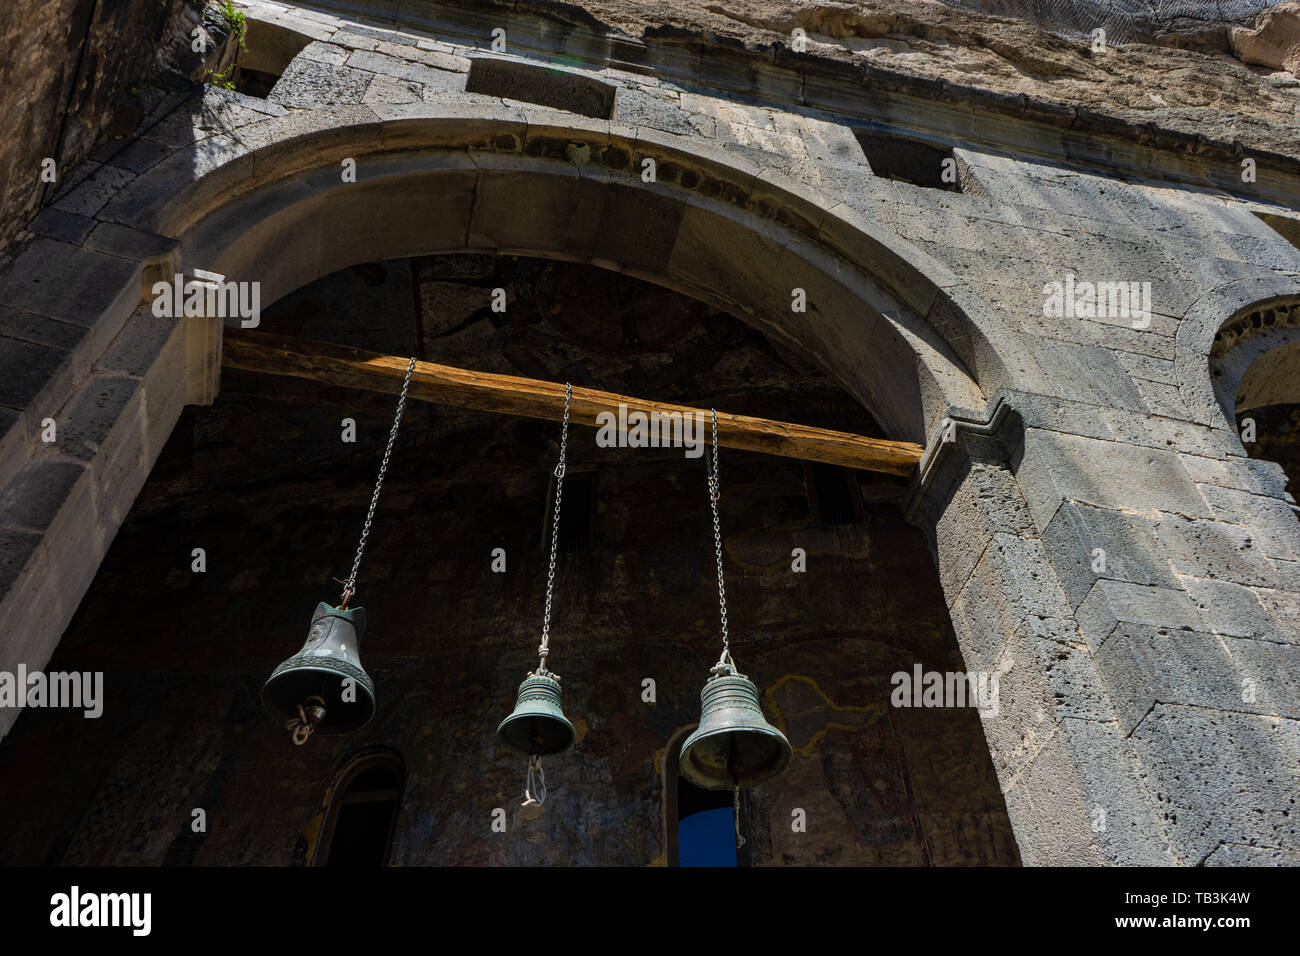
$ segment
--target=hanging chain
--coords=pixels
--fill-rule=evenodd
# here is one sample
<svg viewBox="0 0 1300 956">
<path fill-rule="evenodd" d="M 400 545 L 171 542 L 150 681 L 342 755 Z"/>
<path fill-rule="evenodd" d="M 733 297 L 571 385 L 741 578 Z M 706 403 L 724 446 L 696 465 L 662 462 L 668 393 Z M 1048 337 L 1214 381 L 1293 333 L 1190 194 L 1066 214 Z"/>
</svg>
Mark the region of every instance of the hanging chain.
<svg viewBox="0 0 1300 956">
<path fill-rule="evenodd" d="M 561 509 L 563 481 L 566 469 L 567 431 L 570 413 L 571 391 L 571 383 L 566 383 L 565 399 L 560 447 L 559 461 L 554 471 L 555 481 L 555 501 L 551 531 L 551 545 L 548 570 L 545 605 L 541 641 L 538 649 L 540 661 L 538 674 L 547 674 L 546 662 L 549 651 L 549 631 Z"/>
<path fill-rule="evenodd" d="M 345 584 L 340 607 L 345 610 L 350 600 L 354 595 L 356 579 L 393 448 L 403 414 L 410 380 L 417 358 L 411 356 L 401 389 L 396 411 L 370 504 L 349 578 Z"/>
<path fill-rule="evenodd" d="M 714 671 L 729 669 L 733 674 L 735 670 L 730 658 L 728 626 L 719 513 L 720 481 L 718 462 L 718 422 L 716 409 L 712 409 L 712 457 L 711 461 L 706 451 L 705 459 L 708 476 L 708 488 L 711 504 L 717 566 L 717 575 L 720 609 L 723 652 Z"/>
</svg>

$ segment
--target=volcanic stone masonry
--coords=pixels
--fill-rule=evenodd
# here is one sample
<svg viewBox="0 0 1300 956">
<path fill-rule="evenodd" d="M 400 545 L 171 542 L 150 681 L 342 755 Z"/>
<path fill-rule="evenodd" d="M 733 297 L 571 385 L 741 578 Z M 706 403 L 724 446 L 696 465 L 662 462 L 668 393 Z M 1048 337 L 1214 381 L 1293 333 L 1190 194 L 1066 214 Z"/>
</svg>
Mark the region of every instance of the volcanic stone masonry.
<svg viewBox="0 0 1300 956">
<path fill-rule="evenodd" d="M 1000 674 L 1000 708 L 978 716 L 1018 853 L 999 836 L 996 813 L 975 785 L 983 860 L 1035 864 L 1300 864 L 1300 525 L 1283 466 L 1251 452 L 1289 448 L 1292 423 L 1268 410 L 1300 401 L 1300 85 L 1285 37 L 1296 28 L 1297 4 L 1278 5 L 1259 20 L 1100 48 L 1019 22 L 919 2 L 786 6 L 755 0 L 731 15 L 693 2 L 668 5 L 323 0 L 303 5 L 248 0 L 245 60 L 227 37 L 202 68 L 241 62 L 243 92 L 215 85 L 141 88 L 139 125 L 63 170 L 40 211 L 6 251 L 0 293 L 0 671 L 46 667 L 179 420 L 219 400 L 223 328 L 241 317 L 158 318 L 151 307 L 154 284 L 201 273 L 259 285 L 263 308 L 360 263 L 471 254 L 584 263 L 669 289 L 756 329 L 777 348 L 822 371 L 890 437 L 926 446 L 897 509 L 925 536 L 965 670 Z M 653 809 L 610 820 L 592 860 L 651 861 Z M 39 156 L 11 153 L 6 197 L 40 182 Z M 496 668 L 491 694 L 507 695 L 512 665 L 464 656 L 463 669 Z M 843 708 L 843 696 L 809 677 L 802 704 Z M 118 768 L 123 801 L 141 778 Z M 159 49 L 189 45 L 184 33 L 161 36 Z M 789 809 L 770 797 L 773 834 Z M 435 803 L 438 788 L 422 777 L 420 798 Z M 0 709 L 0 733 L 18 716 Z"/>
</svg>

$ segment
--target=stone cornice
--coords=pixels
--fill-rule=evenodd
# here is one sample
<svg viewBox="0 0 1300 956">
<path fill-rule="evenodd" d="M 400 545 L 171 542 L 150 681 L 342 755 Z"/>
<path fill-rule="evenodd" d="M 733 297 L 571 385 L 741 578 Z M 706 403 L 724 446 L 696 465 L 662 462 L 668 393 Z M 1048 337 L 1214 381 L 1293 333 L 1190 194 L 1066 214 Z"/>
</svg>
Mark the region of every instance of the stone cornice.
<svg viewBox="0 0 1300 956">
<path fill-rule="evenodd" d="M 1171 182 L 1232 193 L 1242 198 L 1294 206 L 1300 194 L 1300 153 L 1290 155 L 1161 126 L 1155 122 L 1137 124 L 1119 115 L 910 74 L 816 52 L 795 53 L 782 43 L 747 45 L 737 38 L 668 25 L 648 27 L 641 38 L 615 33 L 580 6 L 558 0 L 467 0 L 454 6 L 434 0 L 403 0 L 400 4 L 345 0 L 313 0 L 311 6 L 470 45 L 485 46 L 493 24 L 506 25 L 511 53 L 591 69 L 610 68 L 748 98 L 788 108 L 828 111 L 862 127 L 892 128 L 941 143 L 1159 182 Z M 1256 183 L 1241 182 L 1242 159 L 1256 162 Z"/>
</svg>

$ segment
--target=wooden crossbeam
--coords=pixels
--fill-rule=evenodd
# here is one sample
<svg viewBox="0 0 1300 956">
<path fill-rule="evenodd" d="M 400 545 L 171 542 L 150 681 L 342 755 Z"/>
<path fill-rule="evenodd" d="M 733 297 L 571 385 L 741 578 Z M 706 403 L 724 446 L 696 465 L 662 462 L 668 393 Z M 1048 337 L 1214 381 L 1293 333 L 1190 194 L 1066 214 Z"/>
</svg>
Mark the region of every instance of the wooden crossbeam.
<svg viewBox="0 0 1300 956">
<path fill-rule="evenodd" d="M 224 331 L 223 364 L 227 368 L 306 379 L 340 387 L 398 394 L 410 359 L 379 354 L 344 346 L 226 327 Z M 718 411 L 719 444 L 725 447 L 837 465 L 863 470 L 911 476 L 924 449 L 915 443 L 877 439 L 843 432 L 726 413 Z M 426 362 L 416 362 L 408 392 L 411 398 L 446 405 L 553 421 L 562 420 L 566 386 L 560 383 L 462 369 Z M 702 415 L 708 424 L 710 410 L 650 401 L 576 386 L 572 389 L 571 422 L 598 428 L 597 415 L 603 411 L 618 415 L 620 403 L 628 413 Z"/>
</svg>

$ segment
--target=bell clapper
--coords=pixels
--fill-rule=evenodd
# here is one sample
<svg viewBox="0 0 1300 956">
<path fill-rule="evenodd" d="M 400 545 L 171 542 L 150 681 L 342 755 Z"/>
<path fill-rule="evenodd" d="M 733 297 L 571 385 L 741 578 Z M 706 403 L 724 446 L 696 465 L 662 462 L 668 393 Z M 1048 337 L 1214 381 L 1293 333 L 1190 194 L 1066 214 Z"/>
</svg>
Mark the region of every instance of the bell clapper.
<svg viewBox="0 0 1300 956">
<path fill-rule="evenodd" d="M 294 744 L 298 746 L 305 744 L 311 735 L 324 719 L 325 715 L 324 700 L 318 696 L 313 696 L 297 706 L 298 716 L 293 718 L 286 722 L 286 729 L 291 732 Z"/>
</svg>

